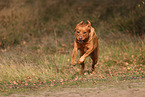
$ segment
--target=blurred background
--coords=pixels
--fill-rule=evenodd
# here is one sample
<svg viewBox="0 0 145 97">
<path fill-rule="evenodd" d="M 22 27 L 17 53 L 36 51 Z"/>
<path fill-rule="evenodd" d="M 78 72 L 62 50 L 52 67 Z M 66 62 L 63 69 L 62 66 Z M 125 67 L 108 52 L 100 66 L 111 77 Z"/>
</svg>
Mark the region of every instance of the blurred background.
<svg viewBox="0 0 145 97">
<path fill-rule="evenodd" d="M 76 25 L 81 21 L 87 22 L 85 21 L 89 20 L 91 22 L 99 39 L 99 45 L 100 51 L 98 63 L 96 66 L 96 70 L 94 75 L 90 76 L 89 74 L 91 69 L 91 59 L 87 58 L 85 61 L 86 64 L 84 76 L 81 77 L 84 81 L 88 79 L 94 79 L 93 81 L 106 79 L 117 80 L 123 80 L 145 78 L 145 0 L 0 0 L 0 91 L 7 91 L 10 89 L 26 88 L 35 89 L 42 85 L 46 83 L 51 86 L 54 86 L 54 82 L 58 81 L 63 84 L 62 81 L 77 81 L 81 79 L 77 75 L 80 71 L 80 65 L 76 65 L 75 69 L 70 68 L 71 58 L 73 46 L 74 36 L 74 30 Z"/>
<path fill-rule="evenodd" d="M 145 27 L 145 5 L 143 0 L 106 0 L 50 0 L 0 0 L 0 48 L 1 50 L 10 48 L 11 47 L 26 43 L 38 50 L 42 48 L 49 51 L 56 52 L 56 46 L 63 46 L 60 44 L 68 44 L 73 43 L 74 35 L 74 29 L 77 23 L 83 20 L 83 21 L 90 20 L 97 33 L 99 37 L 106 39 L 107 37 L 112 38 L 112 33 L 117 39 L 118 33 L 123 34 L 140 37 L 144 37 Z M 39 46 L 34 46 L 35 44 L 39 44 Z"/>
</svg>

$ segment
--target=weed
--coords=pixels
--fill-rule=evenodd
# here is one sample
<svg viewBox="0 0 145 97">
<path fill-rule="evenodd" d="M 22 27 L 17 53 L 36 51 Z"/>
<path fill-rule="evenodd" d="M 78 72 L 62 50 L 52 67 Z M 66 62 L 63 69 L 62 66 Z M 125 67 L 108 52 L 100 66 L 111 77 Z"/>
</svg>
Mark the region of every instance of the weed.
<svg viewBox="0 0 145 97">
<path fill-rule="evenodd" d="M 96 84 L 96 81 L 112 80 L 125 80 L 137 78 L 144 78 L 145 72 L 145 55 L 144 57 L 145 50 L 144 27 L 144 4 L 136 0 L 132 1 L 133 0 L 121 0 L 120 2 L 116 1 L 115 2 L 109 1 L 100 2 L 100 0 L 94 0 L 91 2 L 87 0 L 83 1 L 70 1 L 66 2 L 66 0 L 42 0 L 44 1 L 39 0 L 35 1 L 21 0 L 21 2 L 14 0 L 10 1 L 0 1 L 3 2 L 3 6 L 0 9 L 0 92 L 9 92 L 14 89 L 19 90 L 28 89 L 32 90 L 36 89 L 40 89 L 47 84 L 50 87 L 58 85 L 67 84 L 73 83 L 73 84 L 85 81 L 92 81 Z M 74 31 L 75 25 L 80 21 L 89 19 L 92 23 L 92 25 L 95 29 L 99 39 L 100 51 L 98 64 L 96 66 L 95 74 L 93 75 L 90 74 L 91 64 L 91 59 L 87 58 L 85 61 L 86 66 L 85 70 L 84 75 L 80 76 L 78 73 L 80 70 L 80 65 L 77 64 L 73 69 L 70 65 L 73 45 L 74 35 Z M 138 35 L 133 37 L 132 34 Z M 136 5 L 140 3 L 140 7 Z"/>
</svg>

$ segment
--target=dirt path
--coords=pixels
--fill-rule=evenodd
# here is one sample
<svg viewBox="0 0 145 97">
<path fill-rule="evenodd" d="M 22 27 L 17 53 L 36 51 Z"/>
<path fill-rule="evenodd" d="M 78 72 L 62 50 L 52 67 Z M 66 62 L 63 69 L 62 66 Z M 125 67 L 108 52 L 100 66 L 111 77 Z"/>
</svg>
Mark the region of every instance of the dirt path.
<svg viewBox="0 0 145 97">
<path fill-rule="evenodd" d="M 12 94 L 8 97 L 145 97 L 145 81 L 141 81 L 143 82 L 136 82 L 130 83 L 108 84 L 105 83 L 105 85 L 99 85 L 99 86 L 97 85 L 94 87 L 91 86 L 91 88 L 76 88 L 78 87 L 74 88 L 67 88 L 69 87 L 61 88 L 63 87 L 59 88 L 53 88 L 52 90 L 50 89 L 46 89 L 42 91 L 37 92 L 26 95 L 25 93 L 25 95 L 17 94 Z"/>
</svg>

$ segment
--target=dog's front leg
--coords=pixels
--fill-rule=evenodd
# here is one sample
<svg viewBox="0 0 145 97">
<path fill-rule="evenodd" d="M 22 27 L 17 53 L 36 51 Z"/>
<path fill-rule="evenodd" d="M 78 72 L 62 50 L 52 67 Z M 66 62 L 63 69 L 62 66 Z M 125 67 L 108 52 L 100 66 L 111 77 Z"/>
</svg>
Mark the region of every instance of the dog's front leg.
<svg viewBox="0 0 145 97">
<path fill-rule="evenodd" d="M 78 43 L 74 42 L 74 47 L 73 51 L 71 64 L 74 65 L 76 64 L 75 58 L 76 58 L 78 47 L 77 49 L 77 44 Z"/>
<path fill-rule="evenodd" d="M 93 50 L 93 47 L 90 48 L 85 52 L 83 56 L 82 55 L 78 62 L 78 64 L 80 64 L 84 62 L 85 58 L 91 54 Z"/>
</svg>

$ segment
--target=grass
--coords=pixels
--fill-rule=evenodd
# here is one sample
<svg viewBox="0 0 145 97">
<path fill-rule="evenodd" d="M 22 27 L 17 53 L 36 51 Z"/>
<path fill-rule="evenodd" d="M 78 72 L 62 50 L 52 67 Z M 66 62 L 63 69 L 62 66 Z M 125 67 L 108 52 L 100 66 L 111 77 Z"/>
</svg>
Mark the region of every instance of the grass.
<svg viewBox="0 0 145 97">
<path fill-rule="evenodd" d="M 59 1 L 51 1 L 43 0 L 44 2 L 39 0 L 34 3 L 34 1 L 23 0 L 20 2 L 13 0 L 8 2 L 0 1 L 3 6 L 0 11 L 0 54 L 0 92 L 7 93 L 11 93 L 15 90 L 20 91 L 40 89 L 46 86 L 50 87 L 55 86 L 66 84 L 75 84 L 79 82 L 86 81 L 91 81 L 95 82 L 97 81 L 112 80 L 116 81 L 120 80 L 124 80 L 140 78 L 145 78 L 145 55 L 144 57 L 145 49 L 145 41 L 144 34 L 141 32 L 144 31 L 144 19 L 144 3 L 135 1 L 136 2 L 121 0 L 119 3 L 117 2 L 112 3 L 111 1 L 99 2 L 101 0 L 93 0 L 93 2 L 88 2 L 87 0 L 82 2 L 76 0 L 76 3 L 71 1 L 65 2 L 65 0 Z M 87 20 L 89 19 L 92 23 L 93 27 L 94 27 L 99 39 L 100 51 L 98 64 L 96 66 L 96 70 L 94 75 L 90 75 L 91 65 L 91 60 L 89 57 L 85 60 L 86 66 L 85 71 L 83 76 L 81 76 L 77 73 L 80 71 L 80 65 L 77 64 L 77 66 L 73 68 L 70 65 L 73 46 L 74 34 L 74 29 L 76 24 L 82 20 Z M 140 3 L 140 7 L 136 5 Z M 138 14 L 140 11 L 141 15 Z M 78 55 L 77 58 L 78 61 Z"/>
<path fill-rule="evenodd" d="M 118 80 L 123 80 L 132 79 L 137 78 L 135 77 L 141 78 L 145 77 L 145 59 L 144 61 L 145 46 L 143 40 L 136 38 L 130 39 L 132 38 L 127 38 L 126 40 L 114 39 L 116 40 L 107 41 L 107 42 L 102 39 L 99 39 L 100 47 L 99 63 L 96 66 L 96 72 L 94 75 L 90 75 L 89 72 L 91 68 L 91 62 L 90 58 L 87 58 L 85 62 L 86 66 L 84 76 L 77 75 L 80 70 L 80 66 L 78 65 L 72 69 L 70 65 L 72 48 L 65 54 L 59 54 L 55 53 L 53 54 L 49 54 L 39 51 L 28 51 L 22 50 L 26 47 L 28 47 L 24 43 L 25 47 L 21 48 L 21 46 L 18 51 L 13 50 L 16 48 L 13 48 L 9 50 L 1 52 L 0 60 L 1 58 L 0 71 L 0 88 L 1 92 L 6 91 L 11 91 L 11 89 L 18 89 L 29 88 L 33 90 L 35 88 L 42 87 L 47 84 L 47 85 L 51 86 L 60 85 L 66 83 L 67 81 L 71 82 L 80 81 L 78 80 L 88 81 L 89 79 L 94 81 L 101 80 L 107 80 L 111 79 Z"/>
</svg>

